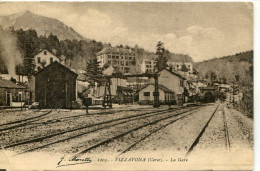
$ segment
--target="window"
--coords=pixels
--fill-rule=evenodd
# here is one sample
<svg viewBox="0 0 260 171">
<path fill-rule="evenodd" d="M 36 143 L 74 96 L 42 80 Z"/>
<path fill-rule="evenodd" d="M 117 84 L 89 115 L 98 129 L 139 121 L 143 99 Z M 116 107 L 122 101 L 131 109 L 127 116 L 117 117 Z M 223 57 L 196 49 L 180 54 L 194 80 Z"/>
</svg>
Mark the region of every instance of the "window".
<svg viewBox="0 0 260 171">
<path fill-rule="evenodd" d="M 22 102 L 22 92 L 18 92 L 18 102 Z"/>
<path fill-rule="evenodd" d="M 51 57 L 50 59 L 50 63 L 53 63 L 53 58 Z"/>
<path fill-rule="evenodd" d="M 47 51 L 44 51 L 44 55 L 47 55 Z"/>
<path fill-rule="evenodd" d="M 125 60 L 128 60 L 128 57 L 126 55 Z"/>
<path fill-rule="evenodd" d="M 121 56 L 121 59 L 124 59 L 124 56 Z"/>
<path fill-rule="evenodd" d="M 129 73 L 129 68 L 126 67 L 125 69 L 125 73 Z"/>
<path fill-rule="evenodd" d="M 115 59 L 115 56 L 112 56 L 112 59 Z"/>
<path fill-rule="evenodd" d="M 133 60 L 135 60 L 135 57 L 133 57 Z"/>
<path fill-rule="evenodd" d="M 146 96 L 150 96 L 150 92 L 144 92 L 144 94 L 142 95 Z"/>
<path fill-rule="evenodd" d="M 111 57 L 111 55 L 108 55 L 109 60 Z"/>
<path fill-rule="evenodd" d="M 111 60 L 108 60 L 108 64 L 111 64 Z"/>
<path fill-rule="evenodd" d="M 121 61 L 121 65 L 124 65 L 124 61 Z"/>
<path fill-rule="evenodd" d="M 116 56 L 116 59 L 119 59 L 119 56 Z"/>
<path fill-rule="evenodd" d="M 129 60 L 132 60 L 132 57 L 129 57 Z"/>
<path fill-rule="evenodd" d="M 180 86 L 183 87 L 183 80 L 180 80 Z"/>
<path fill-rule="evenodd" d="M 38 57 L 38 63 L 41 63 L 41 59 L 42 58 Z"/>
</svg>

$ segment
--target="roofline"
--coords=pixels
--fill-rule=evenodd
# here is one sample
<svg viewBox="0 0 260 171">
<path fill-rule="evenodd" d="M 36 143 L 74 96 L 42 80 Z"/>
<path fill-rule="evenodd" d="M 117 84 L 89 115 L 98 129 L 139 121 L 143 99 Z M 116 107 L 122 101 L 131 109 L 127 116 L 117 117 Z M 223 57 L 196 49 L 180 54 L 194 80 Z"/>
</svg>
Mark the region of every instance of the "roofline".
<svg viewBox="0 0 260 171">
<path fill-rule="evenodd" d="M 150 85 L 156 86 L 152 83 L 151 83 L 149 84 L 148 84 L 142 88 L 138 90 L 138 92 L 147 87 Z M 171 91 L 165 91 L 161 88 L 158 86 L 158 88 L 165 92 L 169 92 L 174 93 L 174 92 L 170 90 Z M 159 85 L 163 86 L 164 85 L 158 84 Z M 167 87 L 166 86 L 166 88 L 167 88 Z"/>
<path fill-rule="evenodd" d="M 166 70 L 172 74 L 181 78 L 185 80 L 187 80 L 187 79 L 179 74 L 169 70 L 166 68 L 164 68 L 156 72 L 157 74 L 163 70 Z"/>
<path fill-rule="evenodd" d="M 56 63 L 58 64 L 69 71 L 70 72 L 75 75 L 78 76 L 78 74 L 74 72 L 65 66 L 56 61 L 50 64 L 46 67 L 42 69 L 34 74 L 33 75 L 35 76 L 42 72 L 47 68 Z"/>
<path fill-rule="evenodd" d="M 61 58 L 56 55 L 55 55 L 51 52 L 45 48 L 46 49 L 43 49 L 35 55 L 33 56 L 35 57 L 40 53 L 45 50 L 46 50 L 50 53 L 56 57 L 61 61 Z"/>
</svg>

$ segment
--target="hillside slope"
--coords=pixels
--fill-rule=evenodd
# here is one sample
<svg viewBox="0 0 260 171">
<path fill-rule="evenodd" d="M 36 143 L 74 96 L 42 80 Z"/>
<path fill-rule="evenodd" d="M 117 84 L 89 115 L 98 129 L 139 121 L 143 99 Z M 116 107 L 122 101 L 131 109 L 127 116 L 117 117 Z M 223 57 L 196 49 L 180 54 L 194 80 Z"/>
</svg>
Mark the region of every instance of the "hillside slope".
<svg viewBox="0 0 260 171">
<path fill-rule="evenodd" d="M 201 76 L 206 77 L 207 77 L 207 73 L 213 72 L 216 74 L 217 78 L 218 81 L 222 81 L 224 79 L 228 82 L 232 82 L 235 78 L 235 74 L 239 74 L 240 80 L 241 83 L 246 84 L 249 82 L 252 82 L 253 74 L 253 50 L 249 51 L 248 51 L 235 54 L 236 55 L 225 56 L 221 58 L 217 58 L 209 60 L 196 63 L 195 64 L 195 68 L 197 69 Z"/>
</svg>

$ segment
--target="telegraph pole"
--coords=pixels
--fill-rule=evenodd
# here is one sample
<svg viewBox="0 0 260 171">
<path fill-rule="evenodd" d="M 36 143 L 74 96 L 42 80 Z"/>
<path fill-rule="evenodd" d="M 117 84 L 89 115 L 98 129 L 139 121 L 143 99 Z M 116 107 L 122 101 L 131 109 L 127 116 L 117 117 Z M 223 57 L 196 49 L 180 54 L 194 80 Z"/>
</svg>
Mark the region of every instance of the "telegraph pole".
<svg viewBox="0 0 260 171">
<path fill-rule="evenodd" d="M 154 103 L 153 107 L 157 108 L 158 107 L 160 106 L 159 98 L 159 94 L 158 81 L 158 75 L 155 75 L 154 78 L 155 82 L 154 89 L 154 95 L 153 93 L 154 97 Z"/>
</svg>

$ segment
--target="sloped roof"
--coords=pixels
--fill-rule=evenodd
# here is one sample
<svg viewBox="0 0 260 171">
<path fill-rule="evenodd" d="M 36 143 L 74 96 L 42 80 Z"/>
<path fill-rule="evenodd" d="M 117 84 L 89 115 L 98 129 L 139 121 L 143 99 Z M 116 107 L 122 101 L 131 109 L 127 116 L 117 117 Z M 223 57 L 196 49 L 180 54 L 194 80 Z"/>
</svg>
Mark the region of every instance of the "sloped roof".
<svg viewBox="0 0 260 171">
<path fill-rule="evenodd" d="M 168 62 L 193 62 L 192 58 L 190 56 L 181 54 L 171 54 L 171 55 L 168 60 Z"/>
<path fill-rule="evenodd" d="M 160 84 L 158 84 L 158 88 L 164 91 L 165 92 L 175 93 L 173 91 L 164 86 Z M 151 83 L 149 84 L 148 84 L 140 89 L 137 91 L 139 91 L 149 86 L 149 85 L 153 85 L 154 87 L 154 85 L 155 84 Z"/>
<path fill-rule="evenodd" d="M 163 69 L 162 69 L 156 72 L 157 74 L 162 71 L 165 70 L 166 70 L 172 74 L 181 78 L 185 80 L 186 80 L 186 78 L 179 74 L 175 72 L 169 70 L 165 68 Z"/>
<path fill-rule="evenodd" d="M 61 60 L 62 59 L 48 50 L 46 49 L 41 49 L 39 52 L 34 55 L 34 57 L 41 53 L 41 52 L 45 50 L 52 54 L 54 56 Z"/>
<path fill-rule="evenodd" d="M 25 89 L 25 87 L 18 85 L 9 80 L 0 79 L 0 88 L 8 88 L 21 89 Z"/>
<path fill-rule="evenodd" d="M 121 48 L 108 46 L 108 47 L 103 48 L 100 52 L 97 53 L 97 55 L 108 54 L 106 53 L 115 54 L 130 54 L 134 55 L 135 53 L 135 51 L 130 50 L 132 49 Z"/>
<path fill-rule="evenodd" d="M 52 63 L 46 67 L 42 69 L 33 75 L 35 75 L 35 76 L 39 74 L 40 73 L 41 73 L 50 68 L 55 66 L 56 65 L 62 68 L 63 68 L 69 72 L 77 76 L 79 75 L 77 74 L 65 66 L 56 61 Z"/>
</svg>

